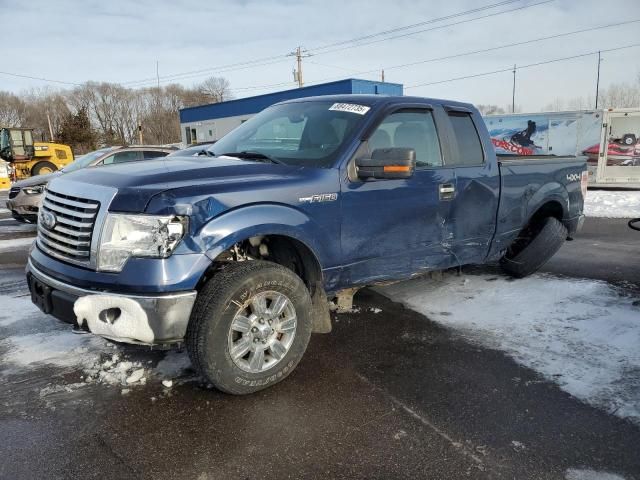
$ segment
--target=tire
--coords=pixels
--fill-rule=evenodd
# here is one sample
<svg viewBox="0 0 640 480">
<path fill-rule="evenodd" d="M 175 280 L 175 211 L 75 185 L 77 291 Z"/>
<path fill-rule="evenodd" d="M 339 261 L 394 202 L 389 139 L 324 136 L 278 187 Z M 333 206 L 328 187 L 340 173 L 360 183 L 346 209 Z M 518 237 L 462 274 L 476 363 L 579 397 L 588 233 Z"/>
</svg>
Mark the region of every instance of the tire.
<svg viewBox="0 0 640 480">
<path fill-rule="evenodd" d="M 52 162 L 46 161 L 41 161 L 32 167 L 31 174 L 33 176 L 55 172 L 57 168 Z"/>
<path fill-rule="evenodd" d="M 208 281 L 199 293 L 187 328 L 186 343 L 192 364 L 199 373 L 218 389 L 226 393 L 241 395 L 253 393 L 273 385 L 285 379 L 299 363 L 308 345 L 312 328 L 312 304 L 309 292 L 301 279 L 291 270 L 271 262 L 253 260 L 237 263 L 230 263 Z M 282 314 L 275 315 L 271 310 L 277 298 L 282 306 Z M 243 354 L 244 346 L 249 349 Z"/>
<path fill-rule="evenodd" d="M 568 232 L 566 228 L 560 221 L 552 217 L 543 220 L 536 234 L 533 232 L 529 235 L 526 228 L 524 232 L 524 238 L 516 240 L 499 262 L 503 270 L 510 275 L 517 278 L 523 278 L 533 273 L 543 266 L 559 249 L 567 238 Z"/>
<path fill-rule="evenodd" d="M 633 145 L 637 142 L 636 137 L 634 134 L 625 134 L 622 138 L 622 143 L 625 145 L 629 145 L 627 146 Z"/>
</svg>

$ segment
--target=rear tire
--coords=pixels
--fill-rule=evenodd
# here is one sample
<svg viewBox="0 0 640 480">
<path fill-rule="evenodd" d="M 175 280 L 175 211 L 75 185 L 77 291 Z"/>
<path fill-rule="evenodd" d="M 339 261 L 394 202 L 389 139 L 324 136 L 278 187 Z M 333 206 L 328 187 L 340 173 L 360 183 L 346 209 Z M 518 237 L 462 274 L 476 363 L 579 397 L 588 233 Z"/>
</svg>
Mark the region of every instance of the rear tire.
<svg viewBox="0 0 640 480">
<path fill-rule="evenodd" d="M 559 249 L 567 238 L 568 232 L 566 228 L 560 221 L 552 217 L 543 220 L 539 229 L 535 232 L 527 233 L 527 229 L 523 232 L 525 236 L 514 242 L 499 262 L 503 270 L 510 275 L 519 278 L 523 278 L 533 273 L 543 266 Z"/>
<path fill-rule="evenodd" d="M 275 263 L 254 260 L 229 264 L 211 278 L 198 294 L 187 330 L 186 343 L 192 363 L 196 370 L 220 391 L 240 395 L 253 393 L 278 383 L 289 375 L 300 361 L 306 349 L 312 329 L 312 307 L 310 295 L 304 283 L 294 272 Z"/>
<path fill-rule="evenodd" d="M 47 161 L 41 161 L 32 167 L 31 174 L 32 176 L 36 176 L 42 174 L 46 174 L 51 173 L 56 171 L 57 169 L 56 165 L 51 162 Z"/>
</svg>

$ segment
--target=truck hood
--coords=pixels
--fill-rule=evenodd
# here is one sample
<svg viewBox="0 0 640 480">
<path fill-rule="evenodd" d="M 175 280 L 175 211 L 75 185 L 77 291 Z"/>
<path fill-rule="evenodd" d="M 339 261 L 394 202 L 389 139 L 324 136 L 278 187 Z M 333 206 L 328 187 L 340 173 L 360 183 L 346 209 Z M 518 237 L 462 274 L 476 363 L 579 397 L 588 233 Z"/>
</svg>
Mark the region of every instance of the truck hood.
<svg viewBox="0 0 640 480">
<path fill-rule="evenodd" d="M 179 198 L 193 198 L 200 195 L 211 195 L 221 192 L 254 191 L 279 182 L 290 182 L 302 168 L 295 166 L 289 166 L 243 160 L 230 157 L 175 157 L 106 166 L 97 169 L 84 169 L 64 175 L 66 181 L 71 181 L 117 188 L 118 191 L 108 210 L 123 212 L 145 212 L 152 199 L 166 192 L 168 194 L 160 196 L 165 200 L 154 202 L 154 212 L 148 213 L 157 213 L 170 203 L 175 205 Z M 55 190 L 55 183 L 50 187 Z M 174 199 L 169 202 L 167 198 Z"/>
</svg>

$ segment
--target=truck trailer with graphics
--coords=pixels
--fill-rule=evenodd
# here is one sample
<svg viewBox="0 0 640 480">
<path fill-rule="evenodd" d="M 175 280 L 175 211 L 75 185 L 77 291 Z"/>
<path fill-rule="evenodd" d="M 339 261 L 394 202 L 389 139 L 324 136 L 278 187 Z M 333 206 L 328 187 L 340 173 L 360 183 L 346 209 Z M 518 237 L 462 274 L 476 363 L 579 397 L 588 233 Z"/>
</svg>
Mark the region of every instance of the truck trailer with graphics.
<svg viewBox="0 0 640 480">
<path fill-rule="evenodd" d="M 498 154 L 550 158 L 554 156 L 583 155 L 588 158 L 589 178 L 589 185 L 597 187 L 640 188 L 640 109 L 605 109 L 583 111 L 487 115 L 484 119 L 493 144 Z"/>
</svg>

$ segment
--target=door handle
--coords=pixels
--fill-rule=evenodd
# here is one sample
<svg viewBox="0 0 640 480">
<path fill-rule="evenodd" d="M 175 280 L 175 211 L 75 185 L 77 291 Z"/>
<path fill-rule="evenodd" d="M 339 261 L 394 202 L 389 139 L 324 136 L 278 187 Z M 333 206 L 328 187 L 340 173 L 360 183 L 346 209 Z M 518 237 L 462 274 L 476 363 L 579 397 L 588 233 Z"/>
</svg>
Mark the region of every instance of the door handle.
<svg viewBox="0 0 640 480">
<path fill-rule="evenodd" d="M 454 184 L 449 183 L 445 184 L 440 184 L 439 187 L 439 199 L 442 200 L 451 200 L 456 197 L 455 196 L 455 188 Z"/>
</svg>

